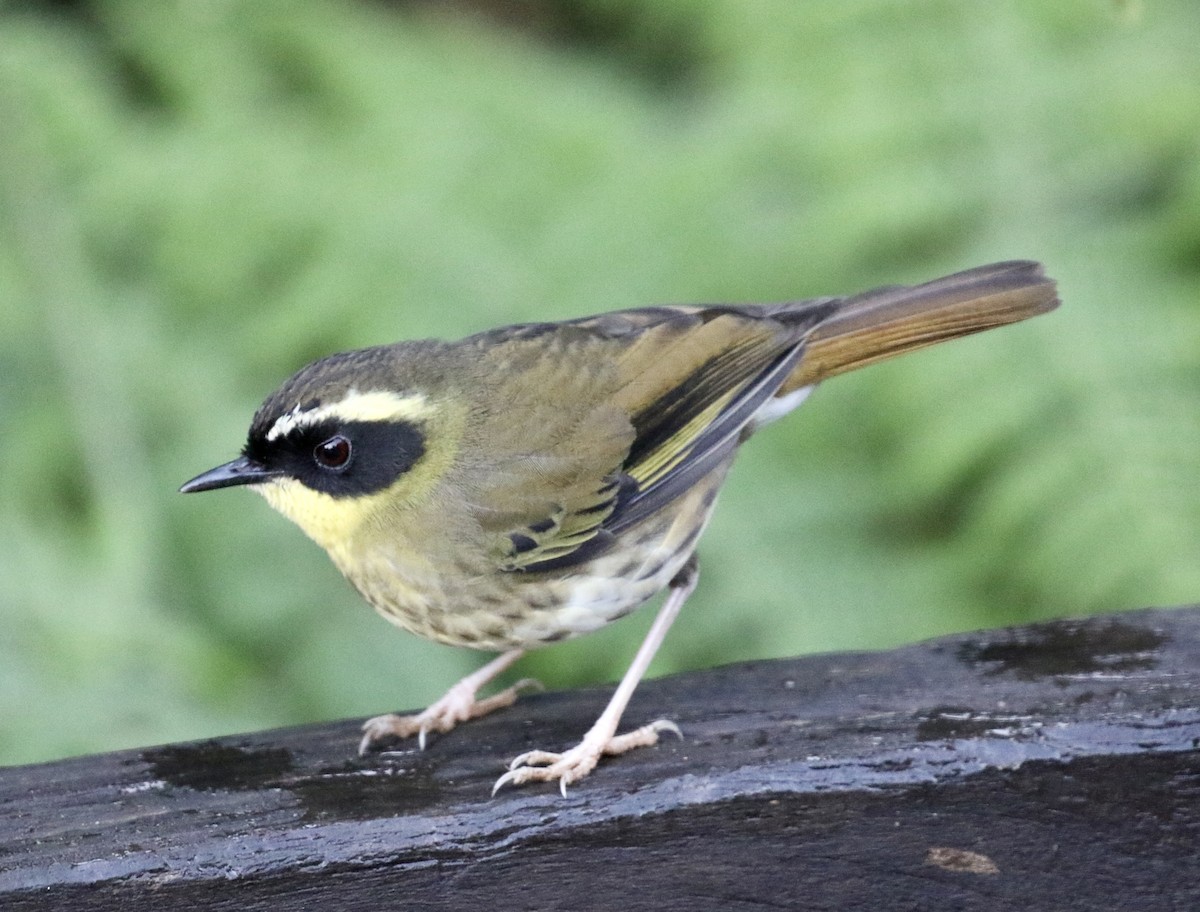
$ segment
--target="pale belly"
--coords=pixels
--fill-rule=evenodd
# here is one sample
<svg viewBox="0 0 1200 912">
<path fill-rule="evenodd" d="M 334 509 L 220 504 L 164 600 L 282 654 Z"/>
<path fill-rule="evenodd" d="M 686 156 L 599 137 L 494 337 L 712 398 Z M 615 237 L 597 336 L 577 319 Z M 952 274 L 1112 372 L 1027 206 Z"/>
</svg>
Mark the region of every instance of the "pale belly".
<svg viewBox="0 0 1200 912">
<path fill-rule="evenodd" d="M 492 651 L 537 647 L 594 631 L 626 615 L 664 590 L 690 557 L 712 511 L 716 495 L 725 474 L 723 468 L 671 504 L 669 508 L 622 532 L 619 543 L 598 557 L 574 567 L 546 573 L 497 570 L 471 578 L 469 574 L 446 571 L 416 557 L 388 553 L 385 545 L 368 561 L 359 560 L 356 574 L 346 574 L 358 590 L 387 620 L 422 637 L 444 643 Z"/>
</svg>

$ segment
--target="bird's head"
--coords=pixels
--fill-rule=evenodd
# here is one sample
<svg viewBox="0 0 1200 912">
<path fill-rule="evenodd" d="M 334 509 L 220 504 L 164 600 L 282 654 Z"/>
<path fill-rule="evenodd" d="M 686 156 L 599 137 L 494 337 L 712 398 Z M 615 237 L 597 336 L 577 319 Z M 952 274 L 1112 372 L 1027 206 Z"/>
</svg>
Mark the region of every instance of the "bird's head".
<svg viewBox="0 0 1200 912">
<path fill-rule="evenodd" d="M 398 388 L 387 372 L 371 368 L 388 357 L 385 349 L 370 349 L 329 357 L 305 367 L 267 398 L 254 417 L 241 456 L 189 480 L 179 490 L 188 493 L 240 485 L 250 485 L 319 544 L 333 553 L 346 545 L 365 523 L 390 508 L 398 509 L 417 500 L 442 476 L 454 446 L 453 424 L 445 406 L 433 402 L 421 391 Z"/>
</svg>

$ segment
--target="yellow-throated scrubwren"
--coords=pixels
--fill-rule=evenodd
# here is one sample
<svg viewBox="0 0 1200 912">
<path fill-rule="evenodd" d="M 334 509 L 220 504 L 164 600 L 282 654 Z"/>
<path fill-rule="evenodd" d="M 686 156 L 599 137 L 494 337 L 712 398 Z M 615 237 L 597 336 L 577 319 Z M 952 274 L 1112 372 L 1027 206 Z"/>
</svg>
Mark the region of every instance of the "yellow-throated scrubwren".
<svg viewBox="0 0 1200 912">
<path fill-rule="evenodd" d="M 927 345 L 1037 315 L 1057 305 L 1055 285 L 1034 262 L 992 264 L 912 287 L 890 287 L 850 297 L 761 305 L 669 306 L 620 311 L 577 320 L 509 326 L 451 342 L 413 341 L 337 354 L 307 365 L 267 398 L 255 415 L 241 456 L 184 484 L 185 492 L 249 484 L 322 546 L 365 599 L 394 624 L 440 642 L 502 653 L 420 714 L 369 719 L 360 750 L 384 739 L 436 732 L 513 702 L 522 683 L 481 701 L 475 694 L 528 649 L 598 629 L 668 589 L 656 620 L 605 711 L 578 745 L 562 753 L 535 751 L 518 756 L 496 785 L 556 779 L 562 787 L 587 775 L 601 756 L 656 742 L 660 731 L 677 729 L 664 719 L 618 736 L 620 715 L 697 577 L 695 549 L 738 448 L 757 428 L 797 406 L 816 383 L 830 376 Z"/>
</svg>

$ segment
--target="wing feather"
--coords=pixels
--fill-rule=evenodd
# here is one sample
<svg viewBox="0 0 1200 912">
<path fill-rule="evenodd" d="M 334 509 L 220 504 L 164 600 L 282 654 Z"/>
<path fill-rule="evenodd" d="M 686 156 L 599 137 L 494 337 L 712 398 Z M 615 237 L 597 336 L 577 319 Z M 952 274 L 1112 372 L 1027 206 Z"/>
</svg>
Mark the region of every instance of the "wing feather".
<svg viewBox="0 0 1200 912">
<path fill-rule="evenodd" d="M 774 394 L 802 356 L 806 334 L 825 312 L 816 307 L 806 320 L 783 322 L 757 309 L 718 308 L 651 308 L 566 324 L 551 332 L 523 326 L 513 344 L 537 348 L 518 359 L 530 365 L 553 362 L 549 372 L 559 379 L 563 409 L 554 417 L 556 453 L 573 465 L 574 485 L 554 484 L 545 474 L 534 480 L 528 471 L 516 473 L 499 498 L 493 489 L 489 501 L 512 503 L 505 515 L 525 517 L 500 529 L 500 567 L 510 570 L 547 571 L 578 565 L 609 548 L 617 534 L 665 507 L 729 457 L 738 444 L 740 432 L 762 404 Z M 619 452 L 590 440 L 591 423 L 599 416 L 622 422 L 630 431 Z M 608 369 L 589 373 L 585 384 L 562 384 L 564 363 L 595 365 L 598 358 Z M 547 429 L 532 429 L 533 436 L 547 437 Z"/>
</svg>

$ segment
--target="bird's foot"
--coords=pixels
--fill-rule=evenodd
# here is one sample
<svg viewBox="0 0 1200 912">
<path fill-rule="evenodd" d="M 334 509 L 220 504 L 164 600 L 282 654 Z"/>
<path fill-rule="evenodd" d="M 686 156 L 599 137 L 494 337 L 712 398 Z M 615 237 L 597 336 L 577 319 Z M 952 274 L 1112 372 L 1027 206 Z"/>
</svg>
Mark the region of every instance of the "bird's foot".
<svg viewBox="0 0 1200 912">
<path fill-rule="evenodd" d="M 674 722 L 662 719 L 621 735 L 613 735 L 608 732 L 591 730 L 578 745 L 562 753 L 534 750 L 521 754 L 511 761 L 508 771 L 498 779 L 493 788 L 493 795 L 506 785 L 520 785 L 533 781 L 558 781 L 561 793 L 565 798 L 567 786 L 587 776 L 603 756 L 619 755 L 635 748 L 654 745 L 658 742 L 660 732 L 669 731 L 682 739 L 682 734 Z"/>
<path fill-rule="evenodd" d="M 481 700 L 476 700 L 476 690 L 468 680 L 461 681 L 449 689 L 446 694 L 420 713 L 411 715 L 384 714 L 367 720 L 362 726 L 364 733 L 359 746 L 359 755 L 365 754 L 374 744 L 389 738 L 405 738 L 417 735 L 420 749 L 425 750 L 428 732 L 447 733 L 458 724 L 514 704 L 522 692 L 544 690 L 543 685 L 535 679 L 524 679 L 501 691 Z"/>
</svg>

